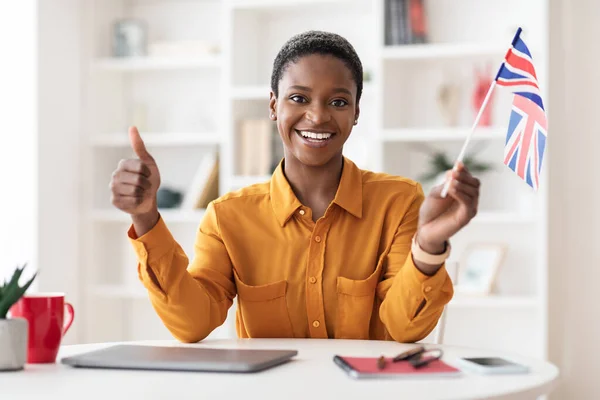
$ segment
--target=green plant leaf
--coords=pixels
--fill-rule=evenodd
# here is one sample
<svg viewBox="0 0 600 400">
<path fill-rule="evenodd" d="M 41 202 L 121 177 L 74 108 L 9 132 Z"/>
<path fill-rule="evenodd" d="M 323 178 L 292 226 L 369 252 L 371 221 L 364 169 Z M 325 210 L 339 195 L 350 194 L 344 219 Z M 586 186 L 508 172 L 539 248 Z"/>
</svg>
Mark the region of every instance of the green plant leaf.
<svg viewBox="0 0 600 400">
<path fill-rule="evenodd" d="M 24 286 L 20 287 L 19 284 L 19 279 L 27 264 L 24 264 L 21 268 L 17 267 L 12 276 L 9 282 L 4 284 L 0 298 L 0 319 L 5 319 L 7 314 L 10 309 L 23 295 L 33 282 L 37 275 L 37 272 L 28 280 Z"/>
</svg>

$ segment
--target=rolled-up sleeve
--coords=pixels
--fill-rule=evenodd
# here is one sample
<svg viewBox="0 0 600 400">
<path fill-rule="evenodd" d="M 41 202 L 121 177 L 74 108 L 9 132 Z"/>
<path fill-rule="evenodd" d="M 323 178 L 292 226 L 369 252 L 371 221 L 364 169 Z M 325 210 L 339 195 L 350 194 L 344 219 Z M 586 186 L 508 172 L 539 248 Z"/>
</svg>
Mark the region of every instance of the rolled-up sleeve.
<svg viewBox="0 0 600 400">
<path fill-rule="evenodd" d="M 445 305 L 450 301 L 453 295 L 453 285 L 444 265 L 432 276 L 424 275 L 415 265 L 410 251 L 412 238 L 416 232 L 418 224 L 419 209 L 424 200 L 424 196 L 421 187 L 417 185 L 415 196 L 399 225 L 386 258 L 383 280 L 378 284 L 377 292 L 382 301 L 379 312 L 381 319 L 391 337 L 398 342 L 415 342 L 424 338 L 434 329 L 441 315 Z"/>
<path fill-rule="evenodd" d="M 194 257 L 191 265 L 186 254 L 174 238 L 161 217 L 155 227 L 138 239 L 132 226 L 128 231 L 128 235 L 138 259 L 138 271 L 140 280 L 148 291 L 151 303 L 164 324 L 176 339 L 186 342 L 196 342 L 203 339 L 224 322 L 236 292 L 231 263 L 227 250 L 221 238 L 215 205 L 211 203 L 208 207 L 198 230 L 194 248 Z"/>
</svg>

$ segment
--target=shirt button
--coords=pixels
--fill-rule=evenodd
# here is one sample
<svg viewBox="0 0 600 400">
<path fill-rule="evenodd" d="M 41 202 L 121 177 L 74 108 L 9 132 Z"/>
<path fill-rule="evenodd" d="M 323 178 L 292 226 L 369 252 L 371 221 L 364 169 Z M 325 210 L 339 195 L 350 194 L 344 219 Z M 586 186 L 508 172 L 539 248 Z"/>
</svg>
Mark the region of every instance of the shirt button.
<svg viewBox="0 0 600 400">
<path fill-rule="evenodd" d="M 309 279 L 309 282 L 312 284 L 316 283 L 317 279 L 313 276 L 312 275 Z"/>
<path fill-rule="evenodd" d="M 320 236 L 317 236 L 313 239 L 318 243 L 322 242 L 321 241 L 321 237 Z"/>
<path fill-rule="evenodd" d="M 313 321 L 312 325 L 314 326 L 312 327 L 318 328 L 320 326 L 320 322 L 318 320 L 314 320 L 316 321 Z"/>
<path fill-rule="evenodd" d="M 425 289 L 425 292 L 428 293 L 432 290 L 431 286 L 427 286 Z"/>
<path fill-rule="evenodd" d="M 299 209 L 299 214 L 301 215 L 305 215 L 305 211 L 301 209 L 300 211 Z"/>
</svg>

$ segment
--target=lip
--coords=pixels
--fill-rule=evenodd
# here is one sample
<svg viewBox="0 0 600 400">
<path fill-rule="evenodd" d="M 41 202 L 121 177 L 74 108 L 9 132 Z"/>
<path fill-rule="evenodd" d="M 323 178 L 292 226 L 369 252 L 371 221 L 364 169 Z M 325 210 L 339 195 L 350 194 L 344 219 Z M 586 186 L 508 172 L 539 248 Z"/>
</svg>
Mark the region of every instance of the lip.
<svg viewBox="0 0 600 400">
<path fill-rule="evenodd" d="M 294 129 L 296 135 L 302 142 L 306 146 L 312 148 L 321 148 L 325 147 L 332 141 L 336 134 L 334 132 L 320 131 L 308 129 L 304 129 L 300 130 L 298 129 Z M 310 132 L 325 133 L 330 133 L 333 135 L 328 139 L 324 140 L 320 139 L 311 139 L 303 137 L 300 133 L 300 131 Z"/>
</svg>

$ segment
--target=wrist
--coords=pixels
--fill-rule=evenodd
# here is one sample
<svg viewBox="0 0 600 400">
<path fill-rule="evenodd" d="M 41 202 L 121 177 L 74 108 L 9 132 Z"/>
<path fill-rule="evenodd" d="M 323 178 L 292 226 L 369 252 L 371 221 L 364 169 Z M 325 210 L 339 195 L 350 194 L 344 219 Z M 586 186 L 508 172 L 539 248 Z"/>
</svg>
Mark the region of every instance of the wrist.
<svg viewBox="0 0 600 400">
<path fill-rule="evenodd" d="M 422 239 L 417 233 L 416 240 L 420 248 L 424 251 L 430 254 L 437 255 L 443 254 L 446 251 L 447 241 L 440 242 L 434 242 Z"/>
<path fill-rule="evenodd" d="M 158 222 L 160 218 L 160 215 L 157 208 L 146 213 L 131 215 L 132 220 L 135 231 L 137 236 L 140 237 L 150 231 Z"/>
</svg>

